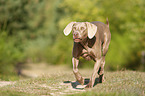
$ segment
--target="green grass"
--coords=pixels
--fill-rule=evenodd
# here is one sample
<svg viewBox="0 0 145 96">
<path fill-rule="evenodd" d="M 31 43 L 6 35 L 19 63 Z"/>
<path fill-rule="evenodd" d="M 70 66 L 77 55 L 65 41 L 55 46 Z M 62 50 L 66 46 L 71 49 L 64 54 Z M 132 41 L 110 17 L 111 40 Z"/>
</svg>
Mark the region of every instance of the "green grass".
<svg viewBox="0 0 145 96">
<path fill-rule="evenodd" d="M 87 90 L 87 92 L 71 95 L 69 96 L 141 96 L 145 95 L 145 73 L 141 72 L 129 71 L 119 71 L 117 72 L 107 72 L 105 78 L 106 76 L 106 81 L 104 83 L 96 85 L 94 88 Z"/>
<path fill-rule="evenodd" d="M 15 81 L 20 79 L 18 75 L 14 74 L 8 75 L 2 74 L 4 75 L 0 75 L 0 80 L 9 81 Z"/>
<path fill-rule="evenodd" d="M 59 72 L 58 73 L 57 70 L 53 73 L 49 74 L 40 76 L 40 77 L 23 80 L 18 81 L 14 84 L 1 87 L 0 88 L 0 96 L 37 96 L 46 95 L 50 96 L 54 95 L 58 96 L 62 95 L 75 96 L 141 96 L 145 95 L 145 74 L 144 72 L 128 71 L 123 71 L 109 72 L 105 72 L 105 81 L 106 82 L 97 84 L 94 88 L 88 89 L 78 89 L 72 88 L 72 86 L 70 82 L 75 81 L 74 74 L 73 76 L 72 70 L 63 70 Z M 80 72 L 84 76 L 89 78 L 91 74 L 92 70 L 90 69 L 84 69 L 80 70 Z"/>
<path fill-rule="evenodd" d="M 20 92 L 12 91 L 8 90 L 10 91 L 2 91 L 0 92 L 0 96 L 37 96 L 35 95 L 29 94 L 24 92 Z"/>
<path fill-rule="evenodd" d="M 131 93 L 121 92 L 123 93 L 115 92 L 105 93 L 107 92 L 103 93 L 99 93 L 93 92 L 85 92 L 83 93 L 76 94 L 70 95 L 66 95 L 69 96 L 139 96 L 137 94 Z"/>
</svg>

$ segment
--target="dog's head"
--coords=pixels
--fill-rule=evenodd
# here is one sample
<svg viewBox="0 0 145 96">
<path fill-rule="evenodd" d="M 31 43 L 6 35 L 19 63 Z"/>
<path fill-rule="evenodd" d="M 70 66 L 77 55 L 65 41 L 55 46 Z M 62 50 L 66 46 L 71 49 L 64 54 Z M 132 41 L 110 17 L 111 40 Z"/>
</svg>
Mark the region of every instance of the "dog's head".
<svg viewBox="0 0 145 96">
<path fill-rule="evenodd" d="M 85 38 L 89 37 L 89 39 L 92 39 L 95 35 L 97 31 L 97 26 L 89 22 L 72 22 L 68 24 L 64 30 L 64 33 L 66 36 L 70 34 L 71 30 L 73 34 L 73 38 L 74 42 L 80 42 L 84 40 Z"/>
</svg>

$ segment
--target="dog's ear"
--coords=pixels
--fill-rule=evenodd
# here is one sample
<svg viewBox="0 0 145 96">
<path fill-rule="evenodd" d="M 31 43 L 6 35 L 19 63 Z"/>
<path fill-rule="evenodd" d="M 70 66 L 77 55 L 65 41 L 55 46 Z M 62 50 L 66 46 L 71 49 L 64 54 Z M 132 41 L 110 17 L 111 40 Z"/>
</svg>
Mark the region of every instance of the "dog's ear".
<svg viewBox="0 0 145 96">
<path fill-rule="evenodd" d="M 88 35 L 89 39 L 92 39 L 95 35 L 97 31 L 97 26 L 89 22 L 86 22 L 88 30 Z"/>
<path fill-rule="evenodd" d="M 63 31 L 66 36 L 69 35 L 72 30 L 72 26 L 75 25 L 73 24 L 77 22 L 72 22 L 68 24 Z"/>
</svg>

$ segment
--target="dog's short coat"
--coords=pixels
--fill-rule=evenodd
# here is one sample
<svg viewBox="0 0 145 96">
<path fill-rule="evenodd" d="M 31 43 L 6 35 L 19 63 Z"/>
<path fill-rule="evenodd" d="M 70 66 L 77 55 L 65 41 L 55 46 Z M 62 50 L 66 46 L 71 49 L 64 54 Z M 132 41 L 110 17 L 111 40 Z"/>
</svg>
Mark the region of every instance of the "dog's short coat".
<svg viewBox="0 0 145 96">
<path fill-rule="evenodd" d="M 109 23 L 107 18 L 107 24 L 105 24 L 101 22 L 97 21 L 93 22 L 72 22 L 68 24 L 64 30 L 64 33 L 66 36 L 70 34 L 71 30 L 73 34 L 74 45 L 73 48 L 73 53 L 72 51 L 73 56 L 72 60 L 73 66 L 73 71 L 75 76 L 77 80 L 80 84 L 84 84 L 84 79 L 81 75 L 78 70 L 79 58 L 81 55 L 84 59 L 88 60 L 92 60 L 91 59 L 95 61 L 95 63 L 93 73 L 88 84 L 87 84 L 86 88 L 90 88 L 93 87 L 95 80 L 96 77 L 99 77 L 99 82 L 103 82 L 104 80 L 104 70 L 105 60 L 105 56 L 108 50 L 109 45 L 111 38 L 111 34 L 109 28 Z"/>
</svg>

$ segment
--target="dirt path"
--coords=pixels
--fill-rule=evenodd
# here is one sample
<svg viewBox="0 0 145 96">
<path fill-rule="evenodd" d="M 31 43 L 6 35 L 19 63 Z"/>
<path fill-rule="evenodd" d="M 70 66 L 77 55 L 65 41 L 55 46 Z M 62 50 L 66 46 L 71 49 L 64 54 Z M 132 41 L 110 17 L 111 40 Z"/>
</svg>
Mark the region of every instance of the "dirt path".
<svg viewBox="0 0 145 96">
<path fill-rule="evenodd" d="M 40 87 L 38 88 L 42 88 L 51 89 L 52 92 L 48 93 L 53 96 L 59 96 L 57 95 L 61 96 L 59 95 L 71 94 L 83 92 L 87 91 L 82 89 L 86 86 L 84 85 L 85 86 L 79 85 L 75 88 L 73 88 L 72 83 L 77 83 L 74 81 L 72 82 L 62 82 L 57 85 L 58 86 L 60 87 L 53 86 L 49 86 L 45 84 L 41 84 L 41 85 L 38 84 L 36 85 Z M 17 82 L 15 81 L 16 82 L 8 81 L 0 81 L 0 88 L 10 85 L 13 85 Z M 64 88 L 65 86 L 65 89 L 60 91 L 59 90 Z"/>
<path fill-rule="evenodd" d="M 52 74 L 59 73 L 63 71 L 70 71 L 70 69 L 65 66 L 60 65 L 62 66 L 58 65 L 54 66 L 55 65 L 49 65 L 45 63 L 42 63 L 38 64 L 26 64 L 24 69 L 23 67 L 22 73 L 23 75 L 34 78 L 41 76 L 45 74 Z"/>
<path fill-rule="evenodd" d="M 44 88 L 48 88 L 51 89 L 52 92 L 48 93 L 53 96 L 59 96 L 57 95 L 61 96 L 59 95 L 69 94 L 73 94 L 87 91 L 82 88 L 86 87 L 81 85 L 77 86 L 77 88 L 73 88 L 72 85 L 71 81 L 70 83 L 58 83 L 60 84 L 56 85 L 60 87 L 51 86 L 45 85 L 47 84 L 39 85 L 39 86 Z M 61 89 L 62 89 L 64 90 L 58 91 Z M 65 89 L 63 89 L 64 87 Z M 74 80 L 74 82 L 75 82 L 75 81 Z"/>
<path fill-rule="evenodd" d="M 9 81 L 0 81 L 0 87 L 3 87 L 8 85 L 15 84 L 15 82 Z"/>
<path fill-rule="evenodd" d="M 43 63 L 39 64 L 29 64 L 25 65 L 28 67 L 26 69 L 22 70 L 22 72 L 23 74 L 33 78 L 36 78 L 43 75 L 58 74 L 65 72 L 68 73 L 72 73 L 72 69 L 68 67 L 64 66 L 61 65 L 60 67 L 59 65 L 57 66 L 50 65 Z M 58 96 L 60 94 L 72 94 L 87 91 L 83 89 L 85 88 L 84 87 L 87 85 L 80 85 L 78 82 L 74 81 L 65 81 L 63 82 L 58 83 L 58 85 L 57 85 L 58 87 L 55 87 L 55 84 L 54 86 L 50 86 L 43 84 L 44 85 L 40 85 L 40 87 L 52 89 L 51 90 L 55 92 L 51 93 L 50 94 L 54 96 Z M 66 88 L 62 90 L 60 91 L 62 92 L 59 92 L 57 91 L 63 88 Z"/>
</svg>

